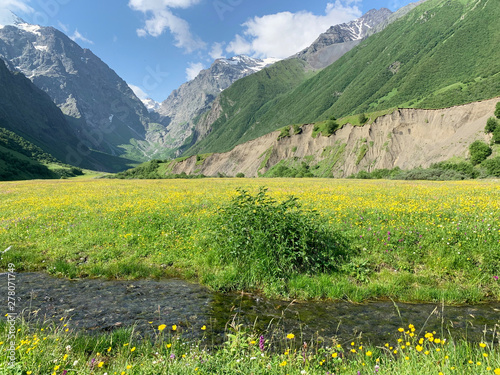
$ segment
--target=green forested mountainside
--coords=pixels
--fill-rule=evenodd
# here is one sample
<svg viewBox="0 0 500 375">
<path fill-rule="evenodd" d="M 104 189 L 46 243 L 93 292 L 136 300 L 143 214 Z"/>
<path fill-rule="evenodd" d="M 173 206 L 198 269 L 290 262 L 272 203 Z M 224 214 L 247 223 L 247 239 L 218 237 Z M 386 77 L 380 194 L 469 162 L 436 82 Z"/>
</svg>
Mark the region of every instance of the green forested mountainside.
<svg viewBox="0 0 500 375">
<path fill-rule="evenodd" d="M 500 95 L 500 29 L 498 22 L 500 18 L 500 7 L 497 0 L 429 0 L 379 33 L 372 36 L 324 70 L 307 79 L 301 74 L 293 81 L 281 76 L 281 71 L 274 67 L 276 75 L 266 86 L 256 84 L 268 73 L 268 69 L 238 82 L 224 92 L 221 101 L 223 111 L 209 136 L 189 150 L 187 154 L 227 151 L 236 145 L 278 129 L 287 124 L 323 121 L 331 116 L 340 117 L 352 114 L 376 111 L 394 107 L 441 108 L 494 97 Z M 269 96 L 266 90 L 276 82 L 287 82 L 277 96 L 272 90 Z M 261 90 L 245 91 L 243 85 L 250 87 L 254 85 Z M 242 108 L 252 108 L 246 113 Z"/>
<path fill-rule="evenodd" d="M 39 147 L 19 136 L 13 132 L 1 127 L 0 128 L 0 146 L 5 148 L 19 153 L 30 158 L 39 162 L 46 163 L 55 163 L 60 162 L 51 155 L 45 152 Z"/>
<path fill-rule="evenodd" d="M 235 82 L 230 88 L 223 91 L 220 97 L 220 103 L 223 109 L 223 114 L 212 126 L 211 135 L 194 146 L 186 153 L 195 154 L 200 150 L 209 148 L 220 151 L 227 151 L 236 144 L 264 135 L 270 131 L 268 125 L 260 122 L 260 118 L 269 110 L 284 93 L 288 93 L 306 79 L 305 64 L 302 60 L 291 59 L 279 62 L 265 69 Z"/>
<path fill-rule="evenodd" d="M 52 171 L 46 166 L 35 160 L 23 154 L 0 145 L 0 181 L 22 180 L 33 179 L 45 179 L 60 178 L 57 174 Z"/>
</svg>

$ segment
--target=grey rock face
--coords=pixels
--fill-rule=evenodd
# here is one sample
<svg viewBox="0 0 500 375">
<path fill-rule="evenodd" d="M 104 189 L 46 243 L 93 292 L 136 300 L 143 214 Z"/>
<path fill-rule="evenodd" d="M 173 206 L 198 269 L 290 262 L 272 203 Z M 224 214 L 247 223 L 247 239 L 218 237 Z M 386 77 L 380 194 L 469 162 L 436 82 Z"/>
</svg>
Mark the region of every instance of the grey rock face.
<svg viewBox="0 0 500 375">
<path fill-rule="evenodd" d="M 401 18 L 407 14 L 412 10 L 421 4 L 428 0 L 421 0 L 416 2 L 409 4 L 393 13 L 388 17 L 381 22 L 376 25 L 370 30 L 368 32 L 367 36 L 374 34 L 381 31 L 390 24 L 394 22 L 398 19 Z"/>
<path fill-rule="evenodd" d="M 321 69 L 333 63 L 334 62 L 364 39 L 373 28 L 388 18 L 392 13 L 389 9 L 383 8 L 379 10 L 372 9 L 361 17 L 348 23 L 332 26 L 325 33 L 321 34 L 313 44 L 292 57 L 301 59 L 308 62 L 313 69 Z"/>
<path fill-rule="evenodd" d="M 18 24 L 0 27 L 0 57 L 8 62 L 9 69 L 23 73 L 38 87 L 47 93 L 69 119 L 80 139 L 90 148 L 114 155 L 120 155 L 125 152 L 119 145 L 130 145 L 131 139 L 144 141 L 150 118 L 147 109 L 125 82 L 110 68 L 89 50 L 81 47 L 61 32 L 51 27 L 43 27 L 17 22 Z"/>
<path fill-rule="evenodd" d="M 196 78 L 184 84 L 172 92 L 166 100 L 162 102 L 158 112 L 162 117 L 162 123 L 168 124 L 167 128 L 162 135 L 164 139 L 170 139 L 170 144 L 165 146 L 173 149 L 180 147 L 192 133 L 196 118 L 210 108 L 210 106 L 219 94 L 237 80 L 256 72 L 277 61 L 273 59 L 264 60 L 256 59 L 243 55 L 234 57 L 227 59 L 216 59 L 209 69 L 202 70 Z"/>
</svg>

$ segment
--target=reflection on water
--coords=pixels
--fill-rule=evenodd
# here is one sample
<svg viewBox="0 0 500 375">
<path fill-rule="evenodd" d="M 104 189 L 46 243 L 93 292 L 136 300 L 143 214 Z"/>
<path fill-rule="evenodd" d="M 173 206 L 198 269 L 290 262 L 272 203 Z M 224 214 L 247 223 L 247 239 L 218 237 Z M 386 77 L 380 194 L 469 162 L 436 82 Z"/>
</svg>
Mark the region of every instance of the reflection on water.
<svg viewBox="0 0 500 375">
<path fill-rule="evenodd" d="M 135 325 L 137 332 L 152 333 L 159 324 L 176 324 L 184 329 L 183 335 L 190 337 L 202 334 L 200 328 L 203 324 L 211 327 L 211 331 L 222 337 L 226 324 L 234 318 L 248 327 L 256 326 L 259 331 L 265 330 L 270 324 L 279 331 L 294 332 L 298 337 L 302 334 L 304 339 L 315 337 L 323 338 L 328 343 L 333 336 L 342 342 L 349 341 L 358 336 L 365 342 L 378 344 L 395 337 L 398 328 L 411 323 L 423 331 L 450 332 L 455 338 L 465 338 L 471 341 L 479 341 L 485 335 L 491 340 L 494 330 L 500 323 L 500 303 L 457 307 L 434 304 L 410 304 L 386 302 L 373 302 L 362 304 L 353 304 L 346 302 L 293 302 L 265 299 L 259 296 L 233 293 L 224 294 L 212 292 L 202 286 L 176 279 L 162 280 L 115 281 L 86 279 L 82 280 L 72 280 L 58 279 L 42 273 L 21 273 L 16 276 L 16 295 L 21 298 L 20 306 L 31 318 L 58 322 L 61 317 L 71 317 L 71 327 L 89 332 L 101 332 Z M 2 275 L 1 290 L 6 296 L 7 276 Z"/>
</svg>

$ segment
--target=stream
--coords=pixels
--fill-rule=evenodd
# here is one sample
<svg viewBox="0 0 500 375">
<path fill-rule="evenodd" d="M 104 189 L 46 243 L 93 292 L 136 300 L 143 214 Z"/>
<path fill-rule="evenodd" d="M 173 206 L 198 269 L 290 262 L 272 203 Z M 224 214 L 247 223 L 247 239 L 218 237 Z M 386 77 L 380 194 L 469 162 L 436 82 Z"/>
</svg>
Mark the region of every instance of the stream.
<svg viewBox="0 0 500 375">
<path fill-rule="evenodd" d="M 176 279 L 123 281 L 86 279 L 69 280 L 56 278 L 43 273 L 18 273 L 16 279 L 17 312 L 23 311 L 24 318 L 41 322 L 54 322 L 58 324 L 61 317 L 72 319 L 67 324 L 71 329 L 98 333 L 135 326 L 135 330 L 143 334 L 153 334 L 160 324 L 172 325 L 176 324 L 184 337 L 199 338 L 209 332 L 221 340 L 228 324 L 233 320 L 249 328 L 255 326 L 258 332 L 293 333 L 302 340 L 317 339 L 327 343 L 334 339 L 342 343 L 349 342 L 357 337 L 365 343 L 378 345 L 399 337 L 398 328 L 414 324 L 418 332 L 435 331 L 441 336 L 443 332 L 456 338 L 464 338 L 472 342 L 492 339 L 500 329 L 500 303 L 460 306 L 444 306 L 440 304 L 414 304 L 379 301 L 360 304 L 325 301 L 298 302 L 274 300 L 251 294 L 213 292 L 200 285 Z M 7 296 L 7 274 L 0 274 L 2 295 Z M 200 331 L 203 324 L 208 327 L 206 332 Z"/>
</svg>

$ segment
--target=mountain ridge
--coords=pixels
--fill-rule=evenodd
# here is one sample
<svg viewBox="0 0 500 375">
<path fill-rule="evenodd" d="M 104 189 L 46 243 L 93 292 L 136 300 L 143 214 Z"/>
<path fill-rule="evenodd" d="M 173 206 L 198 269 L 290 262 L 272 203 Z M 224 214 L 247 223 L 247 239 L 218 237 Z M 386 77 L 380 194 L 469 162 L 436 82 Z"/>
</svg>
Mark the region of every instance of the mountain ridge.
<svg viewBox="0 0 500 375">
<path fill-rule="evenodd" d="M 136 146 L 129 144 L 132 138 L 147 144 L 146 136 L 149 125 L 152 121 L 146 108 L 129 87 L 111 68 L 88 49 L 82 48 L 63 33 L 52 27 L 45 27 L 19 22 L 15 25 L 8 25 L 0 28 L 0 57 L 8 62 L 9 69 L 23 73 L 37 86 L 48 94 L 67 117 L 81 142 L 98 151 L 118 156 L 128 154 L 122 145 Z"/>
<path fill-rule="evenodd" d="M 495 17 L 500 17 L 499 8 L 495 8 L 493 3 L 482 0 L 473 3 L 469 1 L 451 2 L 444 0 L 426 0 L 380 32 L 372 35 L 331 65 L 305 79 L 287 92 L 281 92 L 279 97 L 270 97 L 262 104 L 259 97 L 248 95 L 234 85 L 222 93 L 220 102 L 221 106 L 216 113 L 206 114 L 207 118 L 216 119 L 211 132 L 183 155 L 228 151 L 236 145 L 258 137 L 287 125 L 322 121 L 332 116 L 339 117 L 357 113 L 370 112 L 396 107 L 439 108 L 495 97 L 500 93 L 500 53 L 495 46 L 500 44 L 500 29 L 495 28 Z M 235 116 L 239 108 L 255 105 L 254 111 L 245 118 Z M 245 135 L 238 138 L 232 135 L 235 129 L 238 134 Z M 257 74 L 244 79 L 257 79 Z M 202 123 L 205 129 L 211 124 Z"/>
<path fill-rule="evenodd" d="M 252 58 L 244 55 L 232 56 L 234 57 L 216 59 L 209 68 L 203 70 L 192 80 L 185 83 L 171 93 L 167 99 L 162 102 L 156 111 L 162 118 L 162 123 L 167 124 L 166 130 L 162 132 L 162 138 L 166 139 L 170 138 L 172 142 L 166 142 L 164 146 L 173 150 L 182 146 L 191 135 L 197 117 L 208 109 L 218 95 L 236 81 L 256 72 L 278 60 L 270 59 L 265 60 Z"/>
<path fill-rule="evenodd" d="M 227 152 L 193 156 L 170 162 L 166 170 L 166 174 L 202 174 L 206 176 L 234 176 L 242 172 L 246 177 L 258 177 L 265 174 L 277 166 L 297 166 L 305 162 L 315 176 L 344 178 L 361 171 L 372 171 L 376 169 L 391 169 L 397 167 L 404 169 L 424 167 L 453 158 L 466 159 L 469 155 L 469 145 L 474 140 L 491 141 L 491 135 L 485 134 L 484 127 L 488 118 L 492 116 L 500 97 L 443 109 L 423 109 L 401 108 L 379 117 L 369 124 L 362 126 L 345 125 L 332 136 L 314 136 L 314 124 L 301 125 L 299 133 L 282 137 L 282 132 L 276 131 L 239 145 Z"/>
<path fill-rule="evenodd" d="M 392 11 L 386 8 L 372 9 L 367 12 L 361 17 L 350 22 L 331 26 L 327 31 L 323 33 L 308 47 L 294 55 L 290 58 L 297 58 L 306 61 L 311 68 L 318 70 L 328 66 L 337 60 L 344 54 L 353 48 L 365 38 L 374 27 L 383 22 L 392 15 Z"/>
</svg>

